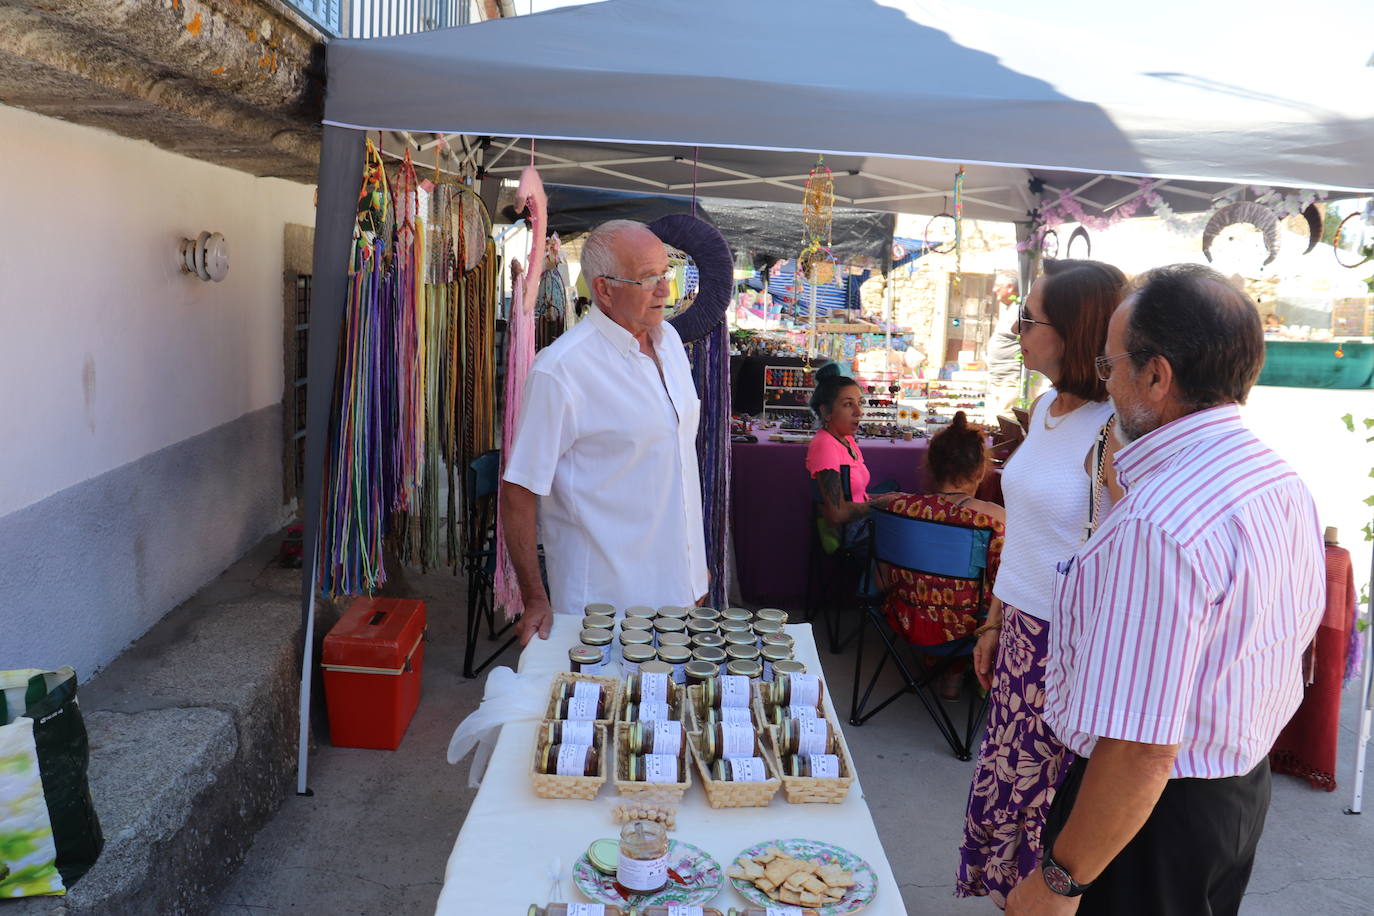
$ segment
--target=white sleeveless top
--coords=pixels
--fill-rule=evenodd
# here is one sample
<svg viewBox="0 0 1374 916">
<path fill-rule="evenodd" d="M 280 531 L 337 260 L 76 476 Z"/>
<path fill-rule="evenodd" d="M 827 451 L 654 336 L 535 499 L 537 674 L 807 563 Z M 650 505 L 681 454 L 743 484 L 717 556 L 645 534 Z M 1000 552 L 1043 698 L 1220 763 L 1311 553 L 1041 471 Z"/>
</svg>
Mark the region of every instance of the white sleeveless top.
<svg viewBox="0 0 1374 916">
<path fill-rule="evenodd" d="M 1056 565 L 1073 554 L 1083 542 L 1089 513 L 1090 478 L 1083 465 L 1101 427 L 1113 413 L 1111 401 L 1085 403 L 1064 417 L 1049 417 L 1049 408 L 1058 395 L 1051 389 L 1034 407 L 1027 436 L 1003 469 L 1001 481 L 1007 517 L 1005 539 L 993 594 L 1005 603 L 1041 620 L 1052 620 Z"/>
</svg>

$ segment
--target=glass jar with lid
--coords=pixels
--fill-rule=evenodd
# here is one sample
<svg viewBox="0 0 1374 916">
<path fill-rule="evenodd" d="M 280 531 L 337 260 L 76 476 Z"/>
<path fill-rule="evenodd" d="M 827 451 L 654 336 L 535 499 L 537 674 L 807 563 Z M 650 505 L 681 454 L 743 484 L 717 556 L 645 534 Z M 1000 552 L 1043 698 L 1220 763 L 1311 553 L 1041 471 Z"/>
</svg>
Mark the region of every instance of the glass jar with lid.
<svg viewBox="0 0 1374 916">
<path fill-rule="evenodd" d="M 682 632 L 666 632 L 658 635 L 658 646 L 661 648 L 665 646 L 682 646 L 690 649 L 691 640 L 687 634 Z"/>
<path fill-rule="evenodd" d="M 710 663 L 715 666 L 716 674 L 723 674 L 725 665 L 728 660 L 728 656 L 723 648 L 700 646 L 693 650 L 693 660 Z"/>
<path fill-rule="evenodd" d="M 735 659 L 726 663 L 726 674 L 744 677 L 754 681 L 762 681 L 763 668 L 760 662 L 753 660 Z"/>
<path fill-rule="evenodd" d="M 633 722 L 626 730 L 626 740 L 631 755 L 656 754 L 686 755 L 685 733 L 682 723 L 678 721 Z"/>
<path fill-rule="evenodd" d="M 752 757 L 761 755 L 761 748 L 757 734 L 752 725 L 718 722 L 702 730 L 702 750 L 708 762 L 739 757 Z"/>
<path fill-rule="evenodd" d="M 615 624 L 615 618 L 609 615 L 595 614 L 586 614 L 583 620 L 583 629 L 603 629 L 609 631 L 613 631 Z"/>
<path fill-rule="evenodd" d="M 761 608 L 754 613 L 754 622 L 767 621 L 786 624 L 789 620 L 789 616 L 787 612 L 776 608 Z"/>
<path fill-rule="evenodd" d="M 616 905 L 571 903 L 558 902 L 550 903 L 544 907 L 532 904 L 527 911 L 527 916 L 627 916 L 627 911 Z M 758 916 L 765 916 L 765 910 L 757 910 Z"/>
<path fill-rule="evenodd" d="M 718 630 L 716 622 L 712 620 L 696 619 L 689 619 L 686 624 L 686 632 L 694 639 L 700 635 L 709 634 L 716 634 Z"/>
<path fill-rule="evenodd" d="M 658 609 L 656 616 L 658 618 L 668 618 L 679 619 L 685 621 L 690 614 L 691 608 L 683 606 L 663 606 Z"/>
<path fill-rule="evenodd" d="M 703 700 L 706 706 L 719 709 L 725 707 L 749 707 L 751 702 L 751 688 L 749 679 L 740 676 L 728 675 L 713 679 L 703 685 Z"/>
<path fill-rule="evenodd" d="M 714 608 L 704 606 L 693 608 L 689 613 L 689 619 L 711 622 L 718 621 L 721 617 L 720 612 Z"/>
<path fill-rule="evenodd" d="M 605 650 L 599 647 L 579 644 L 569 650 L 570 665 L 569 670 L 575 673 L 599 674 L 605 669 L 607 662 Z"/>
<path fill-rule="evenodd" d="M 621 832 L 619 861 L 615 879 L 621 886 L 634 893 L 649 894 L 659 891 L 668 883 L 668 863 L 669 843 L 666 826 L 661 823 L 648 820 L 634 820 L 624 825 Z"/>
<path fill-rule="evenodd" d="M 658 654 L 658 660 L 672 667 L 674 684 L 685 684 L 685 665 L 692 660 L 691 651 L 687 646 L 675 645 L 668 645 L 659 647 Z"/>
<path fill-rule="evenodd" d="M 725 916 L 720 911 L 714 908 L 697 905 L 686 905 L 676 904 L 671 906 L 663 905 L 655 905 L 649 906 L 639 911 L 639 916 Z"/>
<path fill-rule="evenodd" d="M 600 771 L 600 755 L 597 748 L 592 745 L 553 744 L 545 746 L 540 761 L 539 771 L 544 774 L 566 776 L 597 776 Z"/>
<path fill-rule="evenodd" d="M 614 637 L 611 629 L 595 628 L 582 629 L 579 639 L 582 645 L 593 646 L 608 651 Z"/>
<path fill-rule="evenodd" d="M 820 708 L 824 688 L 818 675 L 775 670 L 775 676 L 773 684 L 773 706 L 811 706 Z"/>
<path fill-rule="evenodd" d="M 600 684 L 588 681 L 576 681 L 570 686 L 565 682 L 560 684 L 555 694 L 554 719 L 593 720 L 606 718 L 609 710 L 609 697 Z"/>
<path fill-rule="evenodd" d="M 629 675 L 626 679 L 625 688 L 626 699 L 631 702 L 672 703 L 676 696 L 676 691 L 672 683 L 672 670 L 670 666 L 657 660 L 645 660 L 640 666 L 638 671 Z"/>
<path fill-rule="evenodd" d="M 818 754 L 816 755 L 789 755 L 782 759 L 783 774 L 796 777 L 841 778 L 841 764 L 839 755 L 829 754 Z"/>
<path fill-rule="evenodd" d="M 628 630 L 622 629 L 618 638 L 621 646 L 637 645 L 652 646 L 654 642 L 652 632 L 647 630 L 632 629 Z"/>
<path fill-rule="evenodd" d="M 774 664 L 791 658 L 792 650 L 784 646 L 765 644 L 760 650 L 760 657 L 763 667 L 763 679 L 770 682 L 774 679 Z"/>
<path fill-rule="evenodd" d="M 745 608 L 733 607 L 724 609 L 721 613 L 722 618 L 727 621 L 751 623 L 754 618 L 753 612 Z"/>
<path fill-rule="evenodd" d="M 757 638 L 751 629 L 729 631 L 724 634 L 727 648 L 734 646 L 748 646 L 757 648 Z"/>
<path fill-rule="evenodd" d="M 759 661 L 760 658 L 759 649 L 752 644 L 739 644 L 726 647 L 727 661 L 741 660 L 746 661 Z"/>
<path fill-rule="evenodd" d="M 784 631 L 783 633 L 764 635 L 760 637 L 760 642 L 762 646 L 774 645 L 786 647 L 790 650 L 794 650 L 795 646 L 795 639 Z"/>
<path fill-rule="evenodd" d="M 682 783 L 686 781 L 686 762 L 684 757 L 670 754 L 646 754 L 644 755 L 629 755 L 626 759 L 626 779 L 630 782 L 655 783 Z"/>
<path fill-rule="evenodd" d="M 622 646 L 622 668 L 628 675 L 639 671 L 645 662 L 656 660 L 657 652 L 652 645 L 644 644 L 632 644 Z"/>
<path fill-rule="evenodd" d="M 669 633 L 686 633 L 686 623 L 683 619 L 670 617 L 659 617 L 654 620 L 654 630 L 660 637 L 664 634 Z"/>
<path fill-rule="evenodd" d="M 595 743 L 595 726 L 592 720 L 561 720 L 548 722 L 544 725 L 542 738 L 545 744 L 552 745 L 562 744 L 591 746 Z"/>
<path fill-rule="evenodd" d="M 835 731 L 827 720 L 818 718 L 805 718 L 795 719 L 789 718 L 782 721 L 778 733 L 779 749 L 782 754 L 806 756 L 816 754 L 821 755 L 837 753 L 839 740 Z"/>
<path fill-rule="evenodd" d="M 731 633 L 746 633 L 753 636 L 753 632 L 752 625 L 747 621 L 731 620 L 727 619 L 720 623 L 718 629 L 721 635 L 728 638 Z"/>
<path fill-rule="evenodd" d="M 761 645 L 763 639 L 768 636 L 774 636 L 782 633 L 784 624 L 776 621 L 758 620 L 753 625 L 753 629 Z"/>
<path fill-rule="evenodd" d="M 641 605 L 634 605 L 626 607 L 624 612 L 626 617 L 638 617 L 652 619 L 656 614 L 655 609 L 649 606 Z"/>
<path fill-rule="evenodd" d="M 715 781 L 751 782 L 765 782 L 771 777 L 762 757 L 756 756 L 717 760 L 709 765 L 708 770 Z"/>
<path fill-rule="evenodd" d="M 605 603 L 590 603 L 584 606 L 584 615 L 602 615 L 614 618 L 616 611 L 613 605 Z"/>
<path fill-rule="evenodd" d="M 753 726 L 752 710 L 750 708 L 728 707 L 717 709 L 709 706 L 705 711 L 704 718 L 705 724 L 709 726 L 721 723 Z"/>
<path fill-rule="evenodd" d="M 620 628 L 622 632 L 633 630 L 653 631 L 653 621 L 651 618 L 628 615 L 620 621 Z"/>
<path fill-rule="evenodd" d="M 684 670 L 687 686 L 700 685 L 718 676 L 719 672 L 719 665 L 711 662 L 694 658 L 684 666 Z"/>
<path fill-rule="evenodd" d="M 717 632 L 713 633 L 703 633 L 693 635 L 692 640 L 693 647 L 697 649 L 704 648 L 724 648 L 726 644 L 724 637 Z"/>
</svg>

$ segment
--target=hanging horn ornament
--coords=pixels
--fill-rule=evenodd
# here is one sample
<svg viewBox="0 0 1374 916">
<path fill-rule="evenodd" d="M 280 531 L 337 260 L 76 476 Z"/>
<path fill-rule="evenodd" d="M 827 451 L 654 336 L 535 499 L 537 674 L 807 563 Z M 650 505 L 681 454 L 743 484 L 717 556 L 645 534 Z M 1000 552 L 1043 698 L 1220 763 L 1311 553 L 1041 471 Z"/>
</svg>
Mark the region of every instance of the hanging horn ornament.
<svg viewBox="0 0 1374 916">
<path fill-rule="evenodd" d="M 1078 226 L 1071 234 L 1065 249 L 1065 256 L 1070 259 L 1074 258 L 1073 248 L 1075 241 L 1081 238 L 1086 246 L 1086 251 L 1083 258 L 1091 258 L 1091 252 L 1092 244 L 1088 231 L 1082 226 Z"/>
<path fill-rule="evenodd" d="M 1323 229 L 1323 217 L 1318 207 L 1314 203 L 1309 205 L 1301 212 L 1309 228 L 1309 243 L 1303 254 L 1307 254 L 1314 250 L 1321 238 Z"/>
<path fill-rule="evenodd" d="M 1267 266 L 1277 257 L 1279 246 L 1279 228 L 1276 213 L 1253 201 L 1242 201 L 1225 206 L 1217 211 L 1208 222 L 1204 230 L 1202 244 L 1202 251 L 1208 262 L 1212 262 L 1211 246 L 1218 234 L 1226 227 L 1238 223 L 1251 223 L 1263 234 L 1268 255 L 1261 266 Z"/>
</svg>

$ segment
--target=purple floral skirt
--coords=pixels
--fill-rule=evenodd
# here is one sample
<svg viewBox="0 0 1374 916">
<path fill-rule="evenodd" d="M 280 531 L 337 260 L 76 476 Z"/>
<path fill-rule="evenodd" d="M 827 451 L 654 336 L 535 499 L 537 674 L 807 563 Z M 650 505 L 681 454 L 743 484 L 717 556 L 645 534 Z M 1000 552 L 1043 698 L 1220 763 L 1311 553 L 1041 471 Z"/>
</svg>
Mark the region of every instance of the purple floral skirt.
<svg viewBox="0 0 1374 916">
<path fill-rule="evenodd" d="M 1038 865 L 1042 854 L 1041 831 L 1051 802 L 1074 755 L 1055 737 L 1041 717 L 1045 698 L 1044 683 L 1049 624 L 1007 605 L 1004 612 L 985 735 L 970 791 L 955 896 L 989 896 L 1001 908 L 1015 885 Z"/>
</svg>

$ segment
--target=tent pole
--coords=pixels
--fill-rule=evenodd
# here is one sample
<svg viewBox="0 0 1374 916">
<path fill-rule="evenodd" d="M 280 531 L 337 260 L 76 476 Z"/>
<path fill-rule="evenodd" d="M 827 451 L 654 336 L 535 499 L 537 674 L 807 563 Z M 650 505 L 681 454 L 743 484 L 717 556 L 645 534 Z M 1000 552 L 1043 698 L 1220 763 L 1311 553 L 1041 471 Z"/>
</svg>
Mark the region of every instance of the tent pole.
<svg viewBox="0 0 1374 916">
<path fill-rule="evenodd" d="M 817 356 L 817 333 L 816 326 L 817 304 L 817 284 L 813 279 L 810 283 L 809 308 L 809 356 Z"/>
<path fill-rule="evenodd" d="M 308 393 L 305 476 L 302 509 L 303 541 L 304 548 L 301 583 L 302 631 L 303 635 L 299 716 L 297 794 L 311 795 L 307 782 L 311 684 L 314 673 L 314 619 L 320 540 L 319 533 L 328 437 L 330 432 L 337 353 L 347 298 L 348 269 L 356 200 L 361 176 L 365 133 L 326 125 L 323 132 L 318 186 L 307 375 Z"/>
<path fill-rule="evenodd" d="M 890 268 L 886 277 L 884 297 L 884 306 L 885 344 L 888 356 L 889 365 L 892 348 L 892 327 L 894 300 L 894 269 Z"/>
<path fill-rule="evenodd" d="M 1371 736 L 1371 720 L 1374 715 L 1374 659 L 1371 655 L 1374 650 L 1374 624 L 1366 627 L 1364 639 L 1364 648 L 1362 694 L 1363 706 L 1361 716 L 1357 748 L 1353 798 L 1351 807 L 1344 810 L 1346 814 L 1358 815 L 1362 813 L 1362 800 L 1367 751 Z M 1371 550 L 1371 583 L 1374 583 L 1374 550 Z M 1367 613 L 1366 620 L 1374 623 L 1374 615 Z"/>
</svg>

